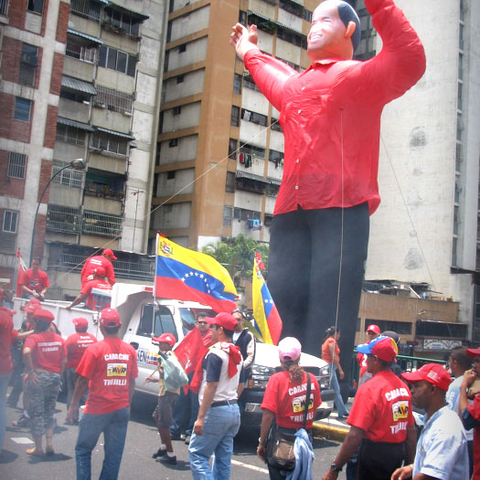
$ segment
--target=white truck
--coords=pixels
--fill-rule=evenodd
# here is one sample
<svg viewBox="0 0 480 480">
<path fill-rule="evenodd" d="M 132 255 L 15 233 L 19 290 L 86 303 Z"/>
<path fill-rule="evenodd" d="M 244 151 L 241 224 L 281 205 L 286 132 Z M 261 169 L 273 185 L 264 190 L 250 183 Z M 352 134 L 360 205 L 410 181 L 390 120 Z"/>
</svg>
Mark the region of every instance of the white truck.
<svg viewBox="0 0 480 480">
<path fill-rule="evenodd" d="M 210 316 L 216 315 L 210 307 L 194 302 L 165 299 L 155 299 L 153 295 L 153 286 L 147 285 L 116 283 L 111 292 L 95 290 L 97 304 L 107 302 L 118 311 L 122 324 L 119 336 L 137 350 L 139 373 L 135 389 L 146 394 L 158 395 L 158 386 L 153 383 L 144 383 L 145 379 L 157 366 L 158 346 L 152 343 L 151 338 L 167 332 L 173 334 L 179 343 L 187 332 L 183 324 L 194 325 L 196 316 L 199 312 L 204 311 Z M 246 386 L 244 396 L 245 410 L 242 415 L 246 424 L 259 426 L 262 413 L 260 407 L 266 385 L 270 376 L 280 368 L 277 347 L 257 342 L 255 362 L 252 367 L 252 375 Z M 64 339 L 75 332 L 72 320 L 77 317 L 86 317 L 90 323 L 88 331 L 101 340 L 102 336 L 98 322 L 99 312 L 77 307 L 67 310 L 68 302 L 46 300 L 41 306 L 55 314 L 55 322 Z M 302 352 L 300 364 L 309 372 L 316 376 L 321 388 L 322 402 L 316 418 L 324 418 L 331 414 L 333 407 L 333 391 L 328 388 L 328 365 L 322 359 Z M 14 298 L 14 309 L 17 313 L 13 318 L 15 328 L 20 328 L 24 317 L 21 307 L 28 301 L 24 299 Z"/>
</svg>

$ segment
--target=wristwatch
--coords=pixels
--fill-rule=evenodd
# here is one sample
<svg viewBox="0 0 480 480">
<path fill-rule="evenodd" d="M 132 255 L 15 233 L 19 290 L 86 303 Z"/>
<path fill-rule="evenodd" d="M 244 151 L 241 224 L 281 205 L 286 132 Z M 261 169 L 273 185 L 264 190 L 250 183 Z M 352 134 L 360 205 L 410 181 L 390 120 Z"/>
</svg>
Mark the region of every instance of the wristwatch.
<svg viewBox="0 0 480 480">
<path fill-rule="evenodd" d="M 266 442 L 263 442 L 262 443 L 261 438 L 260 436 L 258 440 L 259 444 L 259 445 L 264 446 Z"/>
<path fill-rule="evenodd" d="M 342 468 L 337 466 L 335 463 L 332 463 L 330 467 L 331 470 L 335 472 L 341 472 L 342 470 Z"/>
</svg>

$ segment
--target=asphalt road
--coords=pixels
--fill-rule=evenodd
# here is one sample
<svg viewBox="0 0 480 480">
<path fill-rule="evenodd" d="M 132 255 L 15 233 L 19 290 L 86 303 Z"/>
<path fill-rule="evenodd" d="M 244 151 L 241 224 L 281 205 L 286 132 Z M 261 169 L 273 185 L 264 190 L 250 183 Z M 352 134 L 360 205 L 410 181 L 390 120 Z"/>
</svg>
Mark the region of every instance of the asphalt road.
<svg viewBox="0 0 480 480">
<path fill-rule="evenodd" d="M 54 437 L 55 455 L 42 459 L 30 457 L 24 451 L 33 445 L 29 429 L 12 426 L 12 422 L 20 416 L 21 410 L 7 407 L 8 424 L 3 452 L 0 457 L 0 480 L 70 480 L 75 478 L 75 465 L 74 450 L 78 426 L 65 425 L 66 407 L 64 403 L 57 402 L 57 426 Z M 123 480 L 159 478 L 163 480 L 191 480 L 192 476 L 189 468 L 187 447 L 183 441 L 174 441 L 174 449 L 179 463 L 175 466 L 168 467 L 156 462 L 150 457 L 160 446 L 159 436 L 150 416 L 155 406 L 155 399 L 137 394 L 134 401 L 120 473 L 119 480 Z M 235 441 L 231 475 L 231 480 L 268 480 L 268 472 L 265 465 L 255 454 L 259 432 L 254 430 L 239 433 Z M 320 480 L 340 448 L 338 443 L 315 438 L 314 445 L 316 458 L 314 464 L 314 480 Z M 103 459 L 103 440 L 101 436 L 92 456 L 92 479 L 97 479 L 100 473 Z M 338 478 L 346 479 L 343 471 Z"/>
</svg>

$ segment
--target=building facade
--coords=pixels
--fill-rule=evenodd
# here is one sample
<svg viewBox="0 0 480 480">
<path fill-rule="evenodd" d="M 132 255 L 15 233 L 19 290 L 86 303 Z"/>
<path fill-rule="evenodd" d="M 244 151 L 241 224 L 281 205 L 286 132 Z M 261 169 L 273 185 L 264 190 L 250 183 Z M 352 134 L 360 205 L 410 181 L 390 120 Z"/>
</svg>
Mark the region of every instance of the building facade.
<svg viewBox="0 0 480 480">
<path fill-rule="evenodd" d="M 162 0 L 109 1 L 105 0 L 28 0 L 1 2 L 2 42 L 1 86 L 2 120 L 0 139 L 0 154 L 4 175 L 0 185 L 0 206 L 2 213 L 2 231 L 0 237 L 1 276 L 13 280 L 17 263 L 15 256 L 18 248 L 27 264 L 32 256 L 43 258 L 42 267 L 47 270 L 52 284 L 50 296 L 60 298 L 78 293 L 80 268 L 86 257 L 103 248 L 120 252 L 116 271 L 128 278 L 151 278 L 151 260 L 135 254 L 146 253 L 163 69 L 163 55 L 166 30 L 166 8 Z M 85 170 L 74 170 L 69 165 L 76 158 L 85 160 Z M 31 231 L 36 218 L 35 235 Z"/>
</svg>

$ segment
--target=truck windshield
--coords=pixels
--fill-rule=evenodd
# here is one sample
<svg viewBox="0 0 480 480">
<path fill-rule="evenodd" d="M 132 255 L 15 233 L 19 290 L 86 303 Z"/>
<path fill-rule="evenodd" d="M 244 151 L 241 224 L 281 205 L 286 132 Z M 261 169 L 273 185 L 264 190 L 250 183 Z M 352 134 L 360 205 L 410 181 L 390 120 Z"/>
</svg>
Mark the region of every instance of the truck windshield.
<svg viewBox="0 0 480 480">
<path fill-rule="evenodd" d="M 158 336 L 164 333 L 172 333 L 178 341 L 178 338 L 173 317 L 169 309 L 164 306 L 159 305 L 157 310 L 154 304 L 148 304 L 143 306 L 142 314 L 137 332 L 137 335 L 147 337 Z M 153 315 L 155 311 L 155 316 Z"/>
</svg>

